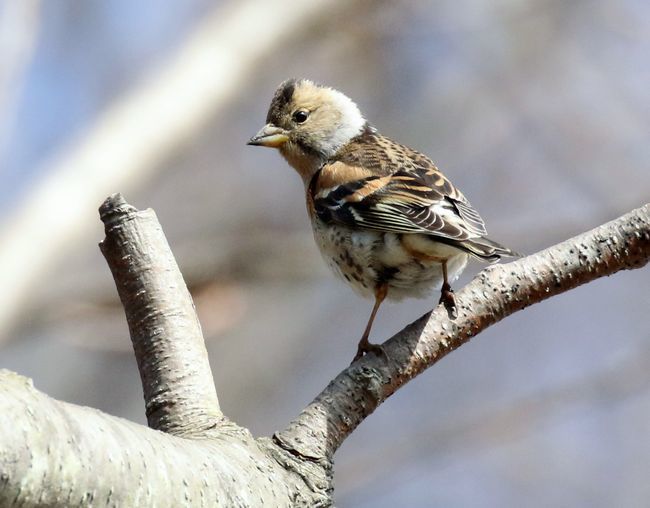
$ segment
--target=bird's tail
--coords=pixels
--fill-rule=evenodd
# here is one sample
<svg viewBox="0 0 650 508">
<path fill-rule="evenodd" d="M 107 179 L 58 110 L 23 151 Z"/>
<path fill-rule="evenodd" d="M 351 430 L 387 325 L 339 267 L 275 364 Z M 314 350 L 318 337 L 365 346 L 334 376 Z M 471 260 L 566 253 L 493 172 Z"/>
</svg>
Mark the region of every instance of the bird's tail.
<svg viewBox="0 0 650 508">
<path fill-rule="evenodd" d="M 522 255 L 486 237 L 477 237 L 458 242 L 458 246 L 476 258 L 490 262 L 495 262 L 499 260 L 503 257 L 521 257 Z"/>
</svg>

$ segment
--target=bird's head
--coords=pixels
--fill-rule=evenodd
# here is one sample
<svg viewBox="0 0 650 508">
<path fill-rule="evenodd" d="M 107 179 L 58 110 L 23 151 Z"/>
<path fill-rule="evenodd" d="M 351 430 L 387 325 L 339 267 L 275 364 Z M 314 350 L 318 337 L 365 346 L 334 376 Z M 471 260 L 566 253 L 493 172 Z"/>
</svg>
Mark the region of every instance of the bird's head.
<svg viewBox="0 0 650 508">
<path fill-rule="evenodd" d="M 276 91 L 269 107 L 265 125 L 247 144 L 277 148 L 286 159 L 300 174 L 307 183 L 323 162 L 332 156 L 343 146 L 364 130 L 366 122 L 356 104 L 349 98 L 337 90 L 316 84 L 306 79 L 289 79 L 281 84 Z"/>
</svg>

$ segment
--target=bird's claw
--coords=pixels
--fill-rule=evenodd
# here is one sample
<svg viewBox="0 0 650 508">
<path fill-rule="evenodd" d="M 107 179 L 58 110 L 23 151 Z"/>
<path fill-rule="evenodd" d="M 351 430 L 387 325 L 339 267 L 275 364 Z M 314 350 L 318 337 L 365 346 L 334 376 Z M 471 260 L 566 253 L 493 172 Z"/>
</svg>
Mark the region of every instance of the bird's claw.
<svg viewBox="0 0 650 508">
<path fill-rule="evenodd" d="M 455 299 L 455 295 L 449 284 L 445 283 L 442 287 L 440 301 L 439 299 L 439 304 L 443 304 L 448 313 L 449 319 L 457 319 L 458 313 Z"/>
<path fill-rule="evenodd" d="M 368 353 L 374 353 L 378 355 L 378 356 L 382 356 L 386 359 L 388 359 L 388 356 L 383 346 L 384 345 L 374 344 L 367 341 L 363 342 L 363 341 L 359 343 L 356 355 L 354 357 L 351 363 L 354 363 Z"/>
</svg>

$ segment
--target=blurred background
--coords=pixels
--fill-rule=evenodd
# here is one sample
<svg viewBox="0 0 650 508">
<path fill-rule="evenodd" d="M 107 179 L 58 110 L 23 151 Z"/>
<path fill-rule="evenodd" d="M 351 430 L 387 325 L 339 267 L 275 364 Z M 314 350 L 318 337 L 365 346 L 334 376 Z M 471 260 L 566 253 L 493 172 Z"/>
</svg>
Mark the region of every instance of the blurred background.
<svg viewBox="0 0 650 508">
<path fill-rule="evenodd" d="M 196 301 L 224 413 L 261 436 L 282 428 L 350 361 L 371 307 L 328 272 L 312 241 L 300 179 L 274 151 L 244 145 L 263 123 L 274 88 L 287 77 L 308 77 L 345 91 L 383 133 L 429 154 L 481 212 L 494 239 L 528 254 L 596 226 L 650 201 L 650 3 L 640 0 L 519 1 L 515 0 L 451 0 L 412 2 L 314 0 L 310 2 L 187 0 L 154 1 L 0 0 L 0 365 L 33 378 L 36 386 L 52 396 L 145 423 L 139 377 L 113 281 L 96 245 L 104 236 L 96 209 L 107 195 L 120 190 L 136 208 L 154 207 Z M 346 442 L 336 457 L 336 504 L 343 507 L 647 506 L 650 495 L 650 270 L 645 269 L 601 280 L 520 312 L 475 338 L 386 401 Z M 432 307 L 436 298 L 384 306 L 372 333 L 381 342 Z M 458 284 L 468 282 L 482 267 L 473 265 Z"/>
</svg>

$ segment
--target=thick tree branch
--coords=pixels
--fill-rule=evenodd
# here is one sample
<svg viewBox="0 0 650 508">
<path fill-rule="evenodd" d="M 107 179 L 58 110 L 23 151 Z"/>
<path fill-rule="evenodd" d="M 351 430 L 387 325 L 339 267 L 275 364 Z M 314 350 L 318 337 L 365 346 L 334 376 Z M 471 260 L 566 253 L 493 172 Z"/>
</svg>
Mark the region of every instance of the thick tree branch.
<svg viewBox="0 0 650 508">
<path fill-rule="evenodd" d="M 331 504 L 331 466 L 302 460 L 265 438 L 254 440 L 249 431 L 225 419 L 220 412 L 202 335 L 189 294 L 153 210 L 137 211 L 118 194 L 108 198 L 99 210 L 107 234 L 100 247 L 112 271 L 126 314 L 143 385 L 149 426 L 167 433 L 159 432 L 93 410 L 53 400 L 34 389 L 29 380 L 7 371 L 0 372 L 0 506 L 38 506 L 65 507 L 98 505 L 139 507 L 158 506 L 279 506 L 327 506 Z"/>
<path fill-rule="evenodd" d="M 283 431 L 276 434 L 274 439 L 284 448 L 317 460 L 329 460 L 348 435 L 388 397 L 417 375 L 491 325 L 519 310 L 598 278 L 613 274 L 620 270 L 640 268 L 650 260 L 650 203 L 606 224 L 535 254 L 511 263 L 493 266 L 480 273 L 475 279 L 456 294 L 459 316 L 452 321 L 440 306 L 415 321 L 383 344 L 389 360 L 371 354 L 340 373 L 312 403 Z"/>
<path fill-rule="evenodd" d="M 54 400 L 34 388 L 28 379 L 5 370 L 0 371 L 0 506 L 65 508 L 97 506 L 116 507 L 257 507 L 316 506 L 310 490 L 306 488 L 300 477 L 290 472 L 246 432 L 211 439 L 195 440 L 185 439 L 149 429 L 143 426 L 87 408 Z"/>
<path fill-rule="evenodd" d="M 153 210 L 138 211 L 127 203 L 118 193 L 106 199 L 100 208 L 100 216 L 105 225 L 106 238 L 99 246 L 112 272 L 126 315 L 143 386 L 147 419 L 151 428 L 182 436 L 202 436 L 205 431 L 213 428 L 224 418 L 220 410 L 201 330 L 189 292 Z"/>
</svg>

